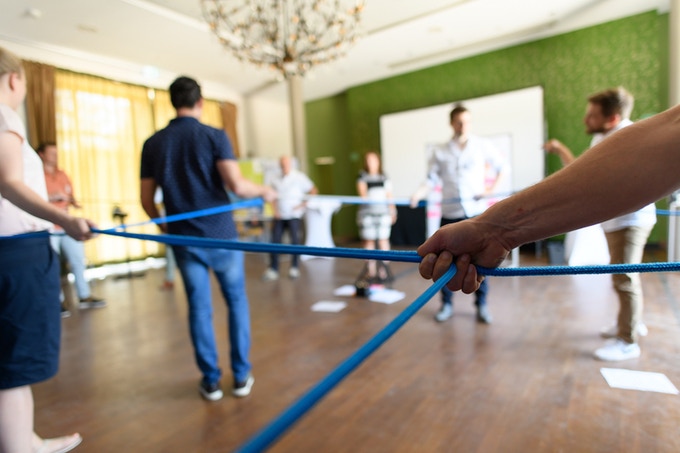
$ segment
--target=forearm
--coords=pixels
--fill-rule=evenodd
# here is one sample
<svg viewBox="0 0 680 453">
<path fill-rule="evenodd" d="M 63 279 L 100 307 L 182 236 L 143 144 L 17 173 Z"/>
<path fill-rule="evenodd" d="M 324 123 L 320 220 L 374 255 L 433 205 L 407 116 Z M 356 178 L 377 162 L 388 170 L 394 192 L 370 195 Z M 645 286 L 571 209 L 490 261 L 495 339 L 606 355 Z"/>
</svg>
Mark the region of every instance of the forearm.
<svg viewBox="0 0 680 453">
<path fill-rule="evenodd" d="M 142 199 L 141 203 L 143 209 L 149 218 L 154 219 L 161 217 L 160 212 L 155 204 L 152 199 L 151 201 Z"/>
<path fill-rule="evenodd" d="M 428 181 L 422 183 L 411 196 L 410 199 L 410 207 L 416 207 L 420 201 L 427 196 L 430 190 L 430 185 Z"/>
<path fill-rule="evenodd" d="M 569 165 L 574 162 L 575 158 L 574 154 L 569 149 L 564 146 L 561 146 L 556 152 L 556 153 L 560 159 L 563 166 L 565 166 Z"/>
<path fill-rule="evenodd" d="M 8 181 L 3 183 L 0 189 L 2 196 L 24 211 L 32 215 L 49 221 L 59 225 L 64 225 L 72 218 L 69 214 L 46 201 L 21 181 Z"/>
<path fill-rule="evenodd" d="M 547 152 L 553 153 L 559 157 L 563 166 L 566 166 L 572 163 L 575 159 L 575 157 L 569 148 L 557 139 L 552 139 L 545 143 L 544 148 Z"/>
<path fill-rule="evenodd" d="M 231 190 L 239 197 L 243 198 L 247 198 L 264 197 L 267 192 L 267 188 L 264 186 L 251 181 L 247 179 L 242 177 L 238 181 L 234 181 L 232 185 L 228 188 Z"/>
</svg>

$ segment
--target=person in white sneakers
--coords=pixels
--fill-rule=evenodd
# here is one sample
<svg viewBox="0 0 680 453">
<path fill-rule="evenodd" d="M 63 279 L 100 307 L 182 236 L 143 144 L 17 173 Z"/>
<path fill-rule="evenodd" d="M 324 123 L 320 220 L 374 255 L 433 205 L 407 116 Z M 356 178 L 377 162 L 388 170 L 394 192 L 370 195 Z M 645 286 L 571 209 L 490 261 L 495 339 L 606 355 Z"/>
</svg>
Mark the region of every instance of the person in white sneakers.
<svg viewBox="0 0 680 453">
<path fill-rule="evenodd" d="M 605 346 L 596 350 L 593 355 L 598 359 L 606 361 L 617 361 L 640 357 L 640 348 L 638 342 L 639 337 L 647 335 L 647 327 L 642 323 L 643 295 L 639 273 L 612 274 L 613 284 L 619 298 L 620 306 L 616 325 L 602 329 L 601 336 L 610 339 Z M 609 249 L 611 264 L 632 264 L 641 262 L 647 240 L 656 221 L 656 208 L 653 202 L 638 210 L 602 223 Z M 633 108 L 634 100 L 633 96 L 621 87 L 603 90 L 589 97 L 584 121 L 587 133 L 592 135 L 591 148 L 616 132 L 632 124 L 629 118 Z M 576 160 L 569 149 L 559 141 L 552 139 L 544 145 L 546 151 L 557 154 L 565 166 Z"/>
<path fill-rule="evenodd" d="M 670 194 L 680 186 L 680 105 L 629 126 L 604 140 L 568 166 L 535 185 L 493 205 L 479 216 L 442 227 L 417 249 L 422 259 L 418 269 L 423 278 L 439 280 L 454 263 L 457 272 L 446 285 L 451 290 L 470 294 L 477 290 L 485 277 L 477 273 L 477 266 L 492 268 L 500 265 L 513 249 L 521 245 L 605 221 L 639 209 Z"/>
<path fill-rule="evenodd" d="M 274 220 L 272 226 L 272 243 L 282 243 L 283 231 L 287 229 L 291 238 L 291 243 L 296 245 L 302 243 L 302 218 L 305 209 L 304 200 L 305 195 L 317 193 L 317 189 L 308 176 L 293 167 L 293 162 L 289 156 L 282 156 L 280 160 L 281 175 L 272 183 L 272 187 L 278 194 L 277 199 L 272 203 L 274 210 Z M 263 275 L 263 279 L 269 281 L 279 279 L 279 255 L 272 253 L 270 257 L 270 265 Z M 289 271 L 289 277 L 294 279 L 299 277 L 299 255 L 292 255 L 292 261 Z"/>
</svg>

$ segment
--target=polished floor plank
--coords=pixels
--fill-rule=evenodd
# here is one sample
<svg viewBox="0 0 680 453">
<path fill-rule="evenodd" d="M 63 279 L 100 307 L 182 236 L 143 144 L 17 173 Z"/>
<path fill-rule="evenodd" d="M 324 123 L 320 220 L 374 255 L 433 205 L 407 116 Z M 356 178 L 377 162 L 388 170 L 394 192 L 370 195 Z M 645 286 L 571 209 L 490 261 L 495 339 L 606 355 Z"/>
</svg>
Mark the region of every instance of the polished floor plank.
<svg viewBox="0 0 680 453">
<path fill-rule="evenodd" d="M 615 318 L 617 303 L 608 275 L 492 278 L 489 304 L 496 322 L 490 326 L 476 324 L 472 295 L 455 295 L 455 317 L 441 325 L 432 320 L 440 303 L 432 300 L 374 354 L 273 445 L 271 452 L 604 452 L 680 452 L 680 406 L 677 395 L 610 389 L 599 372 L 602 366 L 664 373 L 680 387 L 680 274 L 642 274 L 646 298 L 645 319 L 651 333 L 641 343 L 643 354 L 639 359 L 612 364 L 592 360 L 592 351 L 603 343 L 596 332 Z M 429 286 L 412 264 L 392 263 L 393 272 L 399 276 L 393 287 L 406 293 L 406 298 L 393 306 L 332 295 L 333 288 L 353 283 L 363 263 L 353 260 L 314 259 L 302 262 L 302 277 L 294 282 L 285 277 L 288 262 L 282 261 L 282 278 L 274 283 L 259 280 L 266 264 L 262 255 L 248 254 L 246 261 L 253 330 L 252 359 L 256 381 L 251 397 L 239 400 L 228 395 L 216 404 L 201 400 L 196 389 L 199 377 L 188 336 L 186 303 L 180 281 L 174 291 L 159 291 L 163 271 L 151 269 L 144 278 L 97 281 L 93 292 L 108 299 L 107 308 L 77 311 L 64 321 L 61 366 L 58 376 L 34 387 L 37 431 L 46 437 L 79 430 L 85 439 L 77 452 L 230 452 L 267 424 L 400 313 Z M 220 297 L 214 297 L 215 319 L 226 391 L 230 388 L 225 307 Z M 349 306 L 339 313 L 313 313 L 309 307 L 318 300 L 346 300 Z M 524 253 L 521 265 L 545 264 Z"/>
</svg>

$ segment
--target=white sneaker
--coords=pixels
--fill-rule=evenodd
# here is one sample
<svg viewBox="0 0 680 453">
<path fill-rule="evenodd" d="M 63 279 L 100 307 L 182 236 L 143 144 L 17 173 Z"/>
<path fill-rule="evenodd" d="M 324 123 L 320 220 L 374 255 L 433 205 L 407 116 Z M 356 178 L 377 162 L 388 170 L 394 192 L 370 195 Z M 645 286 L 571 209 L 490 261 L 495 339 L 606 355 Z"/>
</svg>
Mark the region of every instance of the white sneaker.
<svg viewBox="0 0 680 453">
<path fill-rule="evenodd" d="M 600 335 L 603 338 L 615 338 L 618 334 L 618 328 L 617 324 L 612 326 L 601 328 Z M 644 337 L 648 335 L 648 327 L 643 323 L 641 322 L 636 325 L 636 332 L 639 337 Z"/>
<path fill-rule="evenodd" d="M 608 341 L 605 346 L 596 350 L 594 353 L 595 358 L 604 361 L 621 361 L 639 357 L 641 353 L 639 345 L 635 343 L 630 344 L 618 339 Z"/>
<path fill-rule="evenodd" d="M 298 268 L 296 267 L 291 267 L 288 274 L 290 279 L 296 279 L 300 276 L 300 272 Z"/>
<path fill-rule="evenodd" d="M 279 272 L 271 268 L 268 268 L 263 275 L 262 278 L 265 281 L 271 281 L 278 280 L 279 276 Z"/>
<path fill-rule="evenodd" d="M 232 391 L 233 396 L 240 398 L 248 396 L 251 392 L 252 387 L 254 383 L 254 378 L 250 372 L 247 376 L 245 381 L 239 382 L 235 382 L 234 387 Z"/>
<path fill-rule="evenodd" d="M 440 310 L 435 316 L 435 320 L 439 322 L 443 322 L 449 319 L 453 316 L 453 309 L 451 304 L 443 304 Z"/>
</svg>

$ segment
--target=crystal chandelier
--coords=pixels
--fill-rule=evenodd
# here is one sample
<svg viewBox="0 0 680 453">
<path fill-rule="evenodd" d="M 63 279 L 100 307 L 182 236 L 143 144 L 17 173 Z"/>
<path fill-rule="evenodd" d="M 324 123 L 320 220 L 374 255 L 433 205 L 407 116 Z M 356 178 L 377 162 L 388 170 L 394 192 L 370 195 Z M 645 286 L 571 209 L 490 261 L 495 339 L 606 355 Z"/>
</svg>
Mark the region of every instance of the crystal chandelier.
<svg viewBox="0 0 680 453">
<path fill-rule="evenodd" d="M 248 61 L 260 67 L 268 67 L 278 71 L 286 78 L 303 75 L 314 66 L 332 61 L 344 55 L 360 35 L 359 24 L 365 0 L 201 0 L 203 14 L 210 27 L 225 47 L 231 50 L 240 61 Z"/>
</svg>

